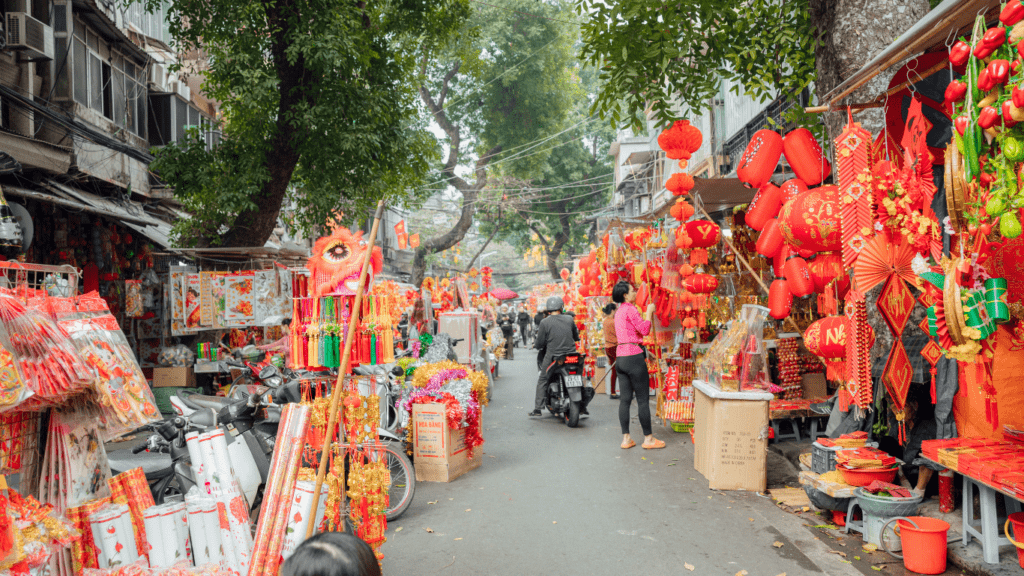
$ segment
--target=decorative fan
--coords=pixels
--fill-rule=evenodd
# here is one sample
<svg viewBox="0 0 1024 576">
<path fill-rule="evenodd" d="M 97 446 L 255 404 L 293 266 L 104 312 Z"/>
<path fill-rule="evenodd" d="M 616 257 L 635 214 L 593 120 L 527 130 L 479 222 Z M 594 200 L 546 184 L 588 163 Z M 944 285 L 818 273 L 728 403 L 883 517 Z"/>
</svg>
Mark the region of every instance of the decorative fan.
<svg viewBox="0 0 1024 576">
<path fill-rule="evenodd" d="M 885 281 L 891 276 L 895 275 L 916 288 L 920 288 L 919 279 L 913 272 L 911 264 L 914 256 L 913 248 L 904 240 L 898 245 L 894 245 L 885 234 L 878 234 L 866 243 L 854 266 L 854 276 L 857 290 L 865 293 L 878 284 Z"/>
</svg>

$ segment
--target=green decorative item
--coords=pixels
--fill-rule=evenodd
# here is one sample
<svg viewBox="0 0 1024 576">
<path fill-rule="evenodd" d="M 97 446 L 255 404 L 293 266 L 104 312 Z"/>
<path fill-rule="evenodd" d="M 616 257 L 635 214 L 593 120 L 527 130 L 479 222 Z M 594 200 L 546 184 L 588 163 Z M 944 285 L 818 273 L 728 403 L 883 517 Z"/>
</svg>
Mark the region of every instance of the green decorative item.
<svg viewBox="0 0 1024 576">
<path fill-rule="evenodd" d="M 432 335 L 424 333 L 419 336 L 419 340 L 423 348 L 429 347 L 432 343 L 433 339 Z"/>
<path fill-rule="evenodd" d="M 1008 239 L 1012 239 L 1018 237 L 1022 231 L 1021 225 L 1015 214 L 1011 211 L 1003 214 L 1000 218 L 999 230 L 1002 236 Z"/>
<path fill-rule="evenodd" d="M 994 195 L 987 203 L 985 207 L 986 213 L 991 217 L 998 217 L 1006 211 L 1006 203 L 1004 199 Z"/>
<path fill-rule="evenodd" d="M 1010 313 L 1007 301 L 1008 281 L 1004 278 L 990 278 L 984 282 L 986 307 L 989 317 L 997 323 L 1005 323 L 1010 321 Z"/>
<path fill-rule="evenodd" d="M 977 291 L 971 291 L 962 296 L 965 323 L 970 328 L 976 329 L 980 332 L 980 336 L 979 340 L 985 339 L 995 331 L 995 323 L 989 318 L 985 303 L 985 293 L 979 290 Z"/>
<path fill-rule="evenodd" d="M 936 311 L 935 306 L 931 306 L 926 309 L 926 312 L 928 321 L 929 333 L 931 337 L 938 337 L 937 326 L 937 315 Z"/>
<path fill-rule="evenodd" d="M 1005 159 L 1013 163 L 1024 161 L 1024 141 L 1021 140 L 1013 136 L 1007 136 L 1002 143 L 1002 149 Z"/>
</svg>

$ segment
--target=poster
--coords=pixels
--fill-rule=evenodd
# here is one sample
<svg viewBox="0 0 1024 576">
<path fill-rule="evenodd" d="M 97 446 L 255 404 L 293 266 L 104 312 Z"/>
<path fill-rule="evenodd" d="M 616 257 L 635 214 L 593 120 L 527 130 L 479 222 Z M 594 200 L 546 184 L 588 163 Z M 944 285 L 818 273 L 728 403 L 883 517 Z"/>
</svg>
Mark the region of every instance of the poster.
<svg viewBox="0 0 1024 576">
<path fill-rule="evenodd" d="M 199 329 L 201 325 L 201 278 L 199 274 L 194 273 L 186 274 L 185 301 L 186 327 L 189 329 Z"/>
<path fill-rule="evenodd" d="M 225 308 L 224 317 L 227 325 L 250 325 L 254 323 L 255 317 L 255 299 L 254 294 L 255 272 L 249 271 L 235 274 L 228 274 L 223 277 Z"/>
</svg>

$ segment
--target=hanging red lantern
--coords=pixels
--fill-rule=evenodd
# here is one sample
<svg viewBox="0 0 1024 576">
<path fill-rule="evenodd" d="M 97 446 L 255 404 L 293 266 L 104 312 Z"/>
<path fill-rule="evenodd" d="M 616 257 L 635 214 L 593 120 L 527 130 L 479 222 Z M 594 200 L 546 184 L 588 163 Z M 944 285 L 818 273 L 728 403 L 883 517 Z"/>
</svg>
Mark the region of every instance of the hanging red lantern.
<svg viewBox="0 0 1024 576">
<path fill-rule="evenodd" d="M 799 256 L 793 256 L 786 261 L 783 267 L 783 271 L 789 288 L 793 296 L 798 297 L 804 297 L 814 292 L 814 283 L 810 275 L 806 261 Z"/>
<path fill-rule="evenodd" d="M 819 293 L 823 293 L 827 284 L 845 273 L 844 269 L 842 265 L 842 256 L 837 252 L 826 252 L 817 255 L 813 260 L 808 261 L 808 268 L 815 286 L 814 291 Z"/>
<path fill-rule="evenodd" d="M 799 178 L 794 178 L 784 182 L 780 189 L 780 207 L 784 207 L 788 202 L 800 194 L 808 190 L 808 186 Z"/>
<path fill-rule="evenodd" d="M 774 218 L 766 222 L 756 243 L 756 249 L 758 253 L 768 258 L 774 257 L 778 252 L 784 243 L 784 241 L 779 224 L 778 220 Z"/>
<path fill-rule="evenodd" d="M 792 296 L 785 280 L 779 278 L 774 280 L 770 286 L 768 300 L 771 317 L 778 320 L 783 319 L 789 315 L 792 304 Z"/>
<path fill-rule="evenodd" d="M 785 205 L 779 215 L 782 233 L 788 243 L 799 249 L 811 250 L 817 252 L 841 250 L 840 204 L 838 186 L 826 185 L 804 192 Z"/>
<path fill-rule="evenodd" d="M 677 231 L 676 238 L 676 244 L 677 248 L 682 249 L 687 249 L 693 244 L 693 240 L 686 232 L 684 227 L 680 227 Z"/>
<path fill-rule="evenodd" d="M 736 172 L 738 178 L 750 187 L 760 189 L 768 182 L 776 167 L 783 151 L 783 138 L 777 133 L 770 130 L 759 130 L 753 136 L 739 162 Z"/>
<path fill-rule="evenodd" d="M 713 222 L 706 220 L 697 220 L 686 223 L 685 228 L 686 233 L 693 241 L 690 257 L 691 264 L 708 264 L 707 249 L 708 248 L 717 244 L 720 237 L 720 229 L 718 225 Z"/>
<path fill-rule="evenodd" d="M 674 174 L 666 181 L 665 188 L 675 196 L 682 196 L 687 194 L 695 185 L 693 178 L 687 172 L 681 172 Z"/>
<path fill-rule="evenodd" d="M 715 291 L 719 284 L 718 278 L 707 274 L 695 274 L 686 278 L 683 284 L 685 288 L 691 292 L 701 294 L 709 294 Z"/>
<path fill-rule="evenodd" d="M 772 259 L 773 272 L 776 277 L 784 277 L 783 266 L 793 252 L 792 246 L 784 243 L 782 246 Z"/>
<path fill-rule="evenodd" d="M 658 137 L 658 143 L 660 148 L 665 151 L 667 158 L 677 160 L 689 159 L 693 153 L 699 149 L 702 143 L 702 135 L 699 129 L 691 125 L 688 120 L 681 120 L 673 123 L 671 127 L 663 131 Z"/>
<path fill-rule="evenodd" d="M 827 369 L 827 379 L 832 380 L 839 380 L 845 373 L 846 351 L 846 343 L 849 321 L 845 316 L 829 316 L 820 319 L 809 325 L 804 334 L 804 343 L 808 351 L 820 357 L 825 362 Z"/>
<path fill-rule="evenodd" d="M 786 135 L 783 143 L 785 156 L 794 173 L 809 186 L 820 184 L 831 172 L 831 167 L 829 162 L 825 157 L 819 144 L 811 132 L 805 128 L 797 128 Z"/>
<path fill-rule="evenodd" d="M 770 182 L 760 188 L 751 201 L 748 207 L 745 218 L 745 223 L 755 230 L 761 231 L 769 220 L 775 217 L 781 207 L 781 192 L 779 188 Z"/>
<path fill-rule="evenodd" d="M 694 268 L 689 264 L 683 264 L 679 269 L 679 273 L 683 278 L 690 276 L 694 274 Z"/>
</svg>

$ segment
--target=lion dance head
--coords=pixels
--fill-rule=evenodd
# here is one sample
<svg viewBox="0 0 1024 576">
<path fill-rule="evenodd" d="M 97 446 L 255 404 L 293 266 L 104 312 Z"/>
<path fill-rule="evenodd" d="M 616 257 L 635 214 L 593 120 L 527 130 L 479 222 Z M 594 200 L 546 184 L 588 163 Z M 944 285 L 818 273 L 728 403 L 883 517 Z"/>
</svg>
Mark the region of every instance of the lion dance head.
<svg viewBox="0 0 1024 576">
<path fill-rule="evenodd" d="M 363 231 L 352 234 L 347 228 L 337 227 L 331 235 L 318 239 L 313 247 L 312 255 L 306 264 L 312 275 L 313 295 L 319 297 L 330 294 L 343 295 L 354 295 L 357 290 L 360 270 L 367 250 L 367 244 L 363 239 Z M 370 279 L 382 270 L 382 253 L 380 247 L 374 247 L 371 259 Z"/>
</svg>

